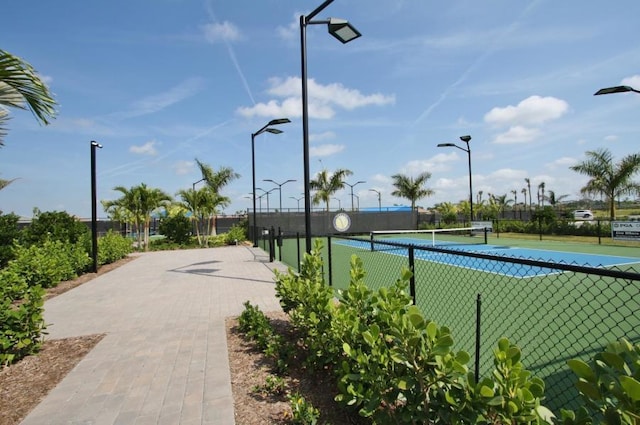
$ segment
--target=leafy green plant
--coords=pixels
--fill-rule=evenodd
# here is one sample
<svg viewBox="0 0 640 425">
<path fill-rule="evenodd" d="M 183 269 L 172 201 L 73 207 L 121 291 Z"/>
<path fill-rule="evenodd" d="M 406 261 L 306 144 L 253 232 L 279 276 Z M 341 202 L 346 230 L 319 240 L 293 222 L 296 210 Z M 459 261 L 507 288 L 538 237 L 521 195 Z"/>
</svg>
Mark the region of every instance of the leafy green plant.
<svg viewBox="0 0 640 425">
<path fill-rule="evenodd" d="M 177 244 L 185 244 L 189 242 L 191 238 L 191 234 L 193 226 L 190 219 L 183 214 L 177 214 L 163 218 L 160 224 L 159 229 L 160 234 L 164 235 L 168 240 Z"/>
<path fill-rule="evenodd" d="M 22 244 L 28 246 L 42 243 L 46 240 L 59 241 L 74 244 L 80 241 L 84 235 L 89 233 L 89 228 L 75 217 L 70 215 L 66 212 L 43 212 L 37 211 L 30 225 L 22 231 L 21 240 Z"/>
<path fill-rule="evenodd" d="M 234 245 L 244 241 L 247 239 L 246 232 L 245 228 L 238 224 L 234 224 L 229 230 L 228 232 L 224 234 L 227 245 Z"/>
<path fill-rule="evenodd" d="M 287 386 L 286 382 L 282 377 L 274 375 L 268 375 L 265 379 L 264 384 L 254 386 L 252 389 L 253 392 L 265 396 L 271 395 L 272 396 L 285 394 L 287 390 Z"/>
<path fill-rule="evenodd" d="M 0 298 L 0 365 L 7 365 L 19 360 L 25 356 L 37 352 L 41 345 L 41 336 L 45 328 L 43 316 L 43 300 L 44 290 L 38 286 L 25 289 L 24 297 L 20 303 L 14 303 L 8 298 Z"/>
<path fill-rule="evenodd" d="M 303 396 L 296 392 L 289 396 L 290 405 L 292 412 L 292 416 L 291 423 L 295 425 L 316 425 L 320 417 L 320 413 L 318 409 L 313 406 L 310 402 L 306 401 Z"/>
<path fill-rule="evenodd" d="M 0 269 L 6 266 L 10 260 L 14 258 L 13 249 L 13 241 L 19 237 L 20 233 L 18 225 L 19 216 L 13 213 L 7 214 L 3 214 L 0 210 Z"/>
<path fill-rule="evenodd" d="M 581 409 L 577 412 L 562 411 L 563 424 L 587 424 L 595 422 L 589 415 L 600 416 L 603 424 L 640 424 L 640 344 L 632 345 L 626 338 L 608 344 L 605 351 L 596 354 L 591 362 L 587 363 L 578 359 L 568 360 L 568 366 L 578 377 L 577 387 L 586 402 L 586 407 Z"/>
<path fill-rule="evenodd" d="M 133 246 L 132 241 L 116 232 L 109 230 L 106 234 L 98 238 L 98 264 L 109 264 L 125 257 L 133 251 Z"/>
</svg>

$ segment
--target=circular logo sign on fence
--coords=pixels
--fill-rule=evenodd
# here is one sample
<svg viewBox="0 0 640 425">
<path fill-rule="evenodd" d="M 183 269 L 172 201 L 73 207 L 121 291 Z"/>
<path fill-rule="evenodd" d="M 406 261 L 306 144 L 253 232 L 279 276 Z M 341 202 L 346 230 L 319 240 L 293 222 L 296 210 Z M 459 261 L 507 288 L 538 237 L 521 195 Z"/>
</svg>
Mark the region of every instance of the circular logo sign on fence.
<svg viewBox="0 0 640 425">
<path fill-rule="evenodd" d="M 337 232 L 344 232 L 348 230 L 351 224 L 351 220 L 349 216 L 345 213 L 339 213 L 334 217 L 333 222 L 333 226 Z"/>
</svg>

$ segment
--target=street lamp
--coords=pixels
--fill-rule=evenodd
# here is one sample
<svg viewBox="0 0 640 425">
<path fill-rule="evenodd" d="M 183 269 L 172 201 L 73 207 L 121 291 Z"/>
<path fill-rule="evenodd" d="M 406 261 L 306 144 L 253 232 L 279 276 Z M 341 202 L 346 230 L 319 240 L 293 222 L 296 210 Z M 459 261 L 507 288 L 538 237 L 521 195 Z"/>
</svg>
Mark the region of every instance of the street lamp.
<svg viewBox="0 0 640 425">
<path fill-rule="evenodd" d="M 369 190 L 374 192 L 377 193 L 378 198 L 379 210 L 380 212 L 381 210 L 381 192 L 375 189 L 369 189 Z"/>
<path fill-rule="evenodd" d="M 350 187 L 351 192 L 351 203 L 352 211 L 354 211 L 354 204 L 353 200 L 354 198 L 353 187 L 357 185 L 362 183 L 366 183 L 366 181 L 359 181 L 353 184 L 350 184 L 346 182 L 343 183 Z"/>
<path fill-rule="evenodd" d="M 91 198 L 92 218 L 91 224 L 92 238 L 92 271 L 97 274 L 98 268 L 98 251 L 97 228 L 97 200 L 96 177 L 96 148 L 102 148 L 102 145 L 95 141 L 90 141 L 91 175 Z"/>
<path fill-rule="evenodd" d="M 306 53 L 306 29 L 307 25 L 320 24 L 326 24 L 328 27 L 328 32 L 344 44 L 362 35 L 347 21 L 342 19 L 332 18 L 325 20 L 312 21 L 313 18 L 335 0 L 326 0 L 307 16 L 301 15 L 300 19 L 301 69 L 302 94 L 302 117 L 303 139 L 304 184 L 305 212 L 305 223 L 306 251 L 308 254 L 311 250 L 311 207 L 310 184 L 309 145 L 308 112 L 307 62 Z"/>
<path fill-rule="evenodd" d="M 332 199 L 336 200 L 338 203 L 338 210 L 341 210 L 341 200 L 339 198 L 333 197 Z"/>
<path fill-rule="evenodd" d="M 278 186 L 279 196 L 279 208 L 280 214 L 282 211 L 282 198 L 281 187 L 285 184 L 290 182 L 294 182 L 297 180 L 289 179 L 287 180 L 282 183 L 278 183 L 275 181 L 271 179 L 264 179 L 263 181 L 267 182 L 271 182 L 277 185 Z"/>
<path fill-rule="evenodd" d="M 473 197 L 472 182 L 471 159 L 471 151 L 469 145 L 471 139 L 471 135 L 460 136 L 460 140 L 466 143 L 467 148 L 466 149 L 453 143 L 442 143 L 437 145 L 437 147 L 454 147 L 466 152 L 468 156 L 469 185 L 469 189 L 470 213 L 470 226 L 473 219 Z"/>
<path fill-rule="evenodd" d="M 297 198 L 292 196 L 290 197 L 288 197 L 297 201 L 297 210 L 299 213 L 300 209 L 300 200 L 304 199 L 304 197 Z"/>
<path fill-rule="evenodd" d="M 617 93 L 630 92 L 640 93 L 640 90 L 637 90 L 629 86 L 617 86 L 613 87 L 603 88 L 597 91 L 594 95 L 601 95 Z"/>
<path fill-rule="evenodd" d="M 192 188 L 195 192 L 195 186 L 196 184 L 206 180 L 207 179 L 203 178 L 193 183 L 192 184 Z"/>
<path fill-rule="evenodd" d="M 266 195 L 267 205 L 267 213 L 269 213 L 269 194 L 277 189 L 278 188 L 274 188 L 268 191 L 265 190 L 261 188 L 256 188 L 256 190 L 260 190 L 264 192 L 261 196 L 261 197 Z"/>
<path fill-rule="evenodd" d="M 257 238 L 256 194 L 255 196 L 256 189 L 255 164 L 255 137 L 260 134 L 266 132 L 274 134 L 279 134 L 283 131 L 276 128 L 270 127 L 272 126 L 291 122 L 288 118 L 281 118 L 272 120 L 256 132 L 251 134 L 252 162 L 252 171 L 253 203 L 253 235 L 254 247 L 258 247 Z"/>
</svg>

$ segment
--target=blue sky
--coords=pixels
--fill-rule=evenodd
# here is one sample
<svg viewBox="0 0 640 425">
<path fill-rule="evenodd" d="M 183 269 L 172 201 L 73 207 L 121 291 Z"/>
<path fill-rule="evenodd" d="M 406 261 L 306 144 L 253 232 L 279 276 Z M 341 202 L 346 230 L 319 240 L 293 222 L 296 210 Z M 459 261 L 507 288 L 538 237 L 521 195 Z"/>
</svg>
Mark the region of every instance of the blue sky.
<svg viewBox="0 0 640 425">
<path fill-rule="evenodd" d="M 379 189 L 383 206 L 408 203 L 391 195 L 391 174 L 433 173 L 427 185 L 436 194 L 418 203 L 425 206 L 468 199 L 467 153 L 457 149 L 435 147 L 439 143 L 461 143 L 457 137 L 470 134 L 474 190 L 501 195 L 516 190 L 520 202 L 527 177 L 535 189 L 543 181 L 547 190 L 576 199 L 586 179 L 568 169 L 592 149 L 609 148 L 616 159 L 640 149 L 640 96 L 633 93 L 592 96 L 599 88 L 623 84 L 640 89 L 640 3 L 636 0 L 601 1 L 565 0 L 515 1 L 511 0 L 430 2 L 415 0 L 336 0 L 316 18 L 347 18 L 364 36 L 344 46 L 328 34 L 324 25 L 309 26 L 307 33 L 310 112 L 310 173 L 346 167 L 354 172 L 347 182 L 367 181 L 354 187 L 361 208 L 377 206 Z M 90 217 L 90 140 L 96 140 L 105 147 L 97 152 L 98 200 L 117 198 L 112 187 L 144 183 L 173 195 L 200 179 L 195 157 L 215 168 L 229 166 L 242 175 L 222 192 L 233 200 L 224 213 L 231 213 L 251 207 L 251 135 L 273 118 L 289 117 L 281 135 L 263 134 L 256 137 L 256 170 L 258 186 L 270 191 L 275 185 L 261 180 L 297 180 L 282 187 L 283 208 L 296 208 L 303 191 L 299 18 L 319 6 L 321 0 L 237 0 L 213 1 L 149 0 L 95 2 L 23 0 L 3 6 L 2 48 L 29 61 L 49 84 L 59 104 L 59 115 L 51 126 L 40 126 L 29 112 L 13 110 L 4 147 L 0 149 L 0 178 L 18 180 L 0 192 L 0 210 L 30 217 L 35 206 L 44 211 L 63 210 L 81 217 Z M 337 194 L 342 207 L 350 208 L 350 188 Z M 278 207 L 277 190 L 270 196 L 270 208 Z"/>
</svg>

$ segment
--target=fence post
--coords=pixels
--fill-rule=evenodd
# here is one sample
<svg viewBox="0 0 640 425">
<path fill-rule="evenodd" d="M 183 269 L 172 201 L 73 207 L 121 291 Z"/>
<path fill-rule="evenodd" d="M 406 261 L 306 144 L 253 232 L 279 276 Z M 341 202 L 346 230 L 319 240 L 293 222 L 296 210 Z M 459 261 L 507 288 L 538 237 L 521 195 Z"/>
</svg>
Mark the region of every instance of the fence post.
<svg viewBox="0 0 640 425">
<path fill-rule="evenodd" d="M 328 272 L 329 280 L 328 278 L 329 285 L 330 287 L 334 286 L 332 284 L 332 260 L 331 239 L 331 235 L 327 236 L 328 257 Z"/>
<path fill-rule="evenodd" d="M 600 246 L 601 244 L 601 221 L 599 218 L 597 221 L 598 243 Z"/>
<path fill-rule="evenodd" d="M 278 228 L 277 242 L 278 250 L 278 257 L 279 261 L 282 261 L 282 253 L 283 239 L 283 235 L 280 225 Z"/>
<path fill-rule="evenodd" d="M 410 294 L 413 300 L 413 304 L 416 305 L 416 299 L 415 276 L 415 269 L 414 264 L 415 266 L 414 255 L 414 247 L 409 245 L 408 251 L 409 263 L 409 267 L 411 272 L 410 285 Z"/>
<path fill-rule="evenodd" d="M 297 266 L 298 274 L 300 271 L 300 265 L 301 261 L 300 250 L 301 249 L 300 242 L 300 232 L 296 232 L 297 250 Z"/>
<path fill-rule="evenodd" d="M 480 355 L 481 341 L 480 343 L 481 327 L 481 295 L 482 294 L 478 293 L 476 303 L 476 330 L 475 353 L 475 379 L 477 384 L 479 381 L 479 373 Z"/>
<path fill-rule="evenodd" d="M 539 240 L 542 241 L 543 228 L 542 227 L 542 216 L 538 217 L 538 221 L 539 235 Z"/>
<path fill-rule="evenodd" d="M 269 262 L 273 262 L 275 258 L 275 237 L 274 239 L 275 230 L 273 226 L 269 229 L 269 236 L 268 240 L 269 248 Z"/>
</svg>

